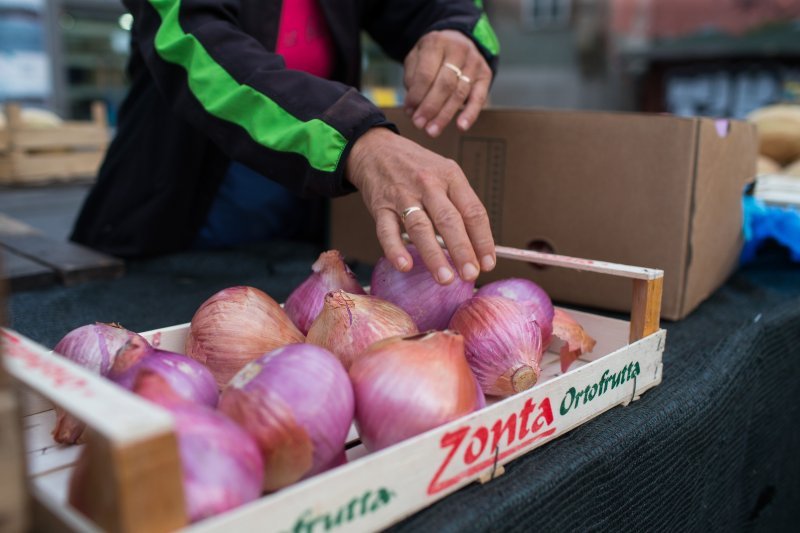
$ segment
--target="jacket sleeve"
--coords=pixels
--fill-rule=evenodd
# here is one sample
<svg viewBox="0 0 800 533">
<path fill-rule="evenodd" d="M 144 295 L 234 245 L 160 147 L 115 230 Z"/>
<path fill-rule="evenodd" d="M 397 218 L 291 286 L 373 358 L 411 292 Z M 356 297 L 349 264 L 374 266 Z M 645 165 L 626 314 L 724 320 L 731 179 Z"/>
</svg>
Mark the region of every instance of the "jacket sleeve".
<svg viewBox="0 0 800 533">
<path fill-rule="evenodd" d="M 211 139 L 226 155 L 301 194 L 312 192 L 333 196 L 355 190 L 343 177 L 346 158 L 352 143 L 372 126 L 389 125 L 382 113 L 356 90 L 344 84 L 319 78 L 303 72 L 287 69 L 281 56 L 270 52 L 255 39 L 243 31 L 239 24 L 239 2 L 232 0 L 125 0 L 134 18 L 134 39 L 157 86 L 175 112 Z"/>
<path fill-rule="evenodd" d="M 389 56 L 401 62 L 421 37 L 428 32 L 447 29 L 460 31 L 471 38 L 481 52 L 494 73 L 496 73 L 500 44 L 482 7 L 483 0 L 367 0 L 362 15 L 363 25 L 372 38 L 378 43 Z"/>
</svg>

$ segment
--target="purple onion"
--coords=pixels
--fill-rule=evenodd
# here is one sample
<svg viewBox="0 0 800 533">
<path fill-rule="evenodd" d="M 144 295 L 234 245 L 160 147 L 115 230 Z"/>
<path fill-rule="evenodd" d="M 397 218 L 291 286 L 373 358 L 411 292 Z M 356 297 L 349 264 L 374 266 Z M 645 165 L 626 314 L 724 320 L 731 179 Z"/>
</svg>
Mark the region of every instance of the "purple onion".
<svg viewBox="0 0 800 533">
<path fill-rule="evenodd" d="M 526 390 L 535 384 L 541 372 L 540 363 L 543 355 L 540 329 L 523 306 L 507 298 L 496 296 L 476 296 L 464 303 L 451 318 L 450 328 L 463 336 L 465 353 L 471 369 L 486 394 L 504 397 Z"/>
<path fill-rule="evenodd" d="M 94 373 L 105 377 L 114 372 L 118 355 L 128 344 L 134 344 L 138 346 L 149 347 L 149 343 L 140 335 L 116 325 L 99 323 L 85 325 L 71 331 L 60 340 L 54 348 L 54 352 L 85 368 Z M 79 441 L 85 429 L 85 424 L 56 406 L 56 422 L 51 434 L 55 441 L 62 444 L 75 444 Z"/>
<path fill-rule="evenodd" d="M 352 272 L 346 264 L 340 252 L 335 249 L 322 253 L 312 266 L 312 274 L 290 294 L 285 303 L 284 308 L 285 312 L 303 334 L 307 335 L 312 324 L 323 308 L 325 297 L 328 292 L 340 289 L 352 294 L 365 294 L 365 292 Z"/>
<path fill-rule="evenodd" d="M 212 374 L 206 367 L 190 358 L 180 354 L 163 350 L 151 348 L 137 363 L 113 379 L 119 385 L 129 390 L 133 389 L 137 376 L 145 370 L 161 375 L 177 395 L 190 402 L 216 408 L 219 394 L 216 382 Z"/>
<path fill-rule="evenodd" d="M 249 363 L 232 379 L 221 395 L 219 409 L 237 422 L 256 438 L 264 461 L 264 489 L 273 491 L 320 472 L 331 466 L 341 455 L 354 414 L 353 391 L 347 374 L 338 359 L 326 349 L 308 344 L 293 344 L 276 349 Z"/>
<path fill-rule="evenodd" d="M 520 303 L 537 323 L 541 331 L 543 348 L 549 346 L 553 330 L 554 307 L 550 298 L 544 289 L 532 281 L 522 278 L 509 278 L 490 283 L 479 288 L 475 296 L 501 296 Z"/>
<path fill-rule="evenodd" d="M 438 284 L 425 265 L 415 246 L 409 244 L 408 249 L 414 264 L 409 272 L 401 272 L 396 270 L 389 260 L 384 257 L 379 259 L 372 273 L 371 284 L 371 293 L 400 307 L 412 317 L 420 331 L 445 329 L 458 306 L 471 297 L 474 290 L 475 281 L 465 281 L 456 275 L 454 281 L 447 285 Z M 446 250 L 445 254 L 452 268 L 453 263 Z"/>
<path fill-rule="evenodd" d="M 71 331 L 55 345 L 54 352 L 63 356 L 75 363 L 99 375 L 107 376 L 114 366 L 117 354 L 130 340 L 135 338 L 147 344 L 146 340 L 136 333 L 116 325 L 99 323 L 85 325 Z"/>
<path fill-rule="evenodd" d="M 255 440 L 234 422 L 219 412 L 205 406 L 190 403 L 179 397 L 165 379 L 159 374 L 145 370 L 138 374 L 133 391 L 148 400 L 168 410 L 174 418 L 182 471 L 184 494 L 188 516 L 192 522 L 224 512 L 256 499 L 261 495 L 263 464 Z M 77 468 L 70 486 L 70 502 L 80 509 L 87 498 L 96 498 L 96 495 L 86 494 L 82 470 Z"/>
</svg>

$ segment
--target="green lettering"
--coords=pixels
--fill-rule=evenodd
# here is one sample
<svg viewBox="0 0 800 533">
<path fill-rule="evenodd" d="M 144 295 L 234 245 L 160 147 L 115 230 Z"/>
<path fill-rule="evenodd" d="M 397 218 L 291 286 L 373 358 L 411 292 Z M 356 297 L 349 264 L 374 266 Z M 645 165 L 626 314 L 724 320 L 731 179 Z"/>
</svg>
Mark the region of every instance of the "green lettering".
<svg viewBox="0 0 800 533">
<path fill-rule="evenodd" d="M 572 386 L 566 393 L 561 403 L 560 408 L 560 414 L 563 416 L 567 414 L 571 408 L 576 399 L 576 389 Z M 569 404 L 565 406 L 565 402 L 569 396 Z"/>
<path fill-rule="evenodd" d="M 348 513 L 347 518 L 348 522 L 353 520 L 355 518 L 354 511 L 355 511 L 355 507 L 358 503 L 358 499 L 354 498 L 348 503 L 347 507 Z"/>
<path fill-rule="evenodd" d="M 605 370 L 601 377 L 599 394 L 603 394 L 606 392 L 608 385 L 608 378 L 609 370 Z"/>
<path fill-rule="evenodd" d="M 593 384 L 591 389 L 587 395 L 589 400 L 591 401 L 592 400 L 596 397 L 598 389 L 598 385 L 597 384 Z"/>
<path fill-rule="evenodd" d="M 333 519 L 330 514 L 324 515 L 325 529 L 327 531 L 332 529 L 341 525 L 344 517 L 345 508 L 340 508 Z"/>
<path fill-rule="evenodd" d="M 617 387 L 620 383 L 620 374 L 622 373 L 615 373 L 612 378 L 611 383 L 611 388 L 613 389 Z"/>
<path fill-rule="evenodd" d="M 638 362 L 634 362 L 633 375 L 636 376 L 640 375 L 641 371 Z"/>
<path fill-rule="evenodd" d="M 584 405 L 588 403 L 590 400 L 589 396 L 590 390 L 590 386 L 587 385 L 583 392 L 584 397 L 583 401 Z"/>
<path fill-rule="evenodd" d="M 361 498 L 361 511 L 360 516 L 363 516 L 367 514 L 367 502 L 372 493 L 370 492 L 372 491 L 367 491 Z"/>
<path fill-rule="evenodd" d="M 310 532 L 309 526 L 305 522 L 306 517 L 310 514 L 311 510 L 305 510 L 300 516 L 296 522 L 292 531 L 295 533 L 299 533 L 305 530 Z"/>
</svg>

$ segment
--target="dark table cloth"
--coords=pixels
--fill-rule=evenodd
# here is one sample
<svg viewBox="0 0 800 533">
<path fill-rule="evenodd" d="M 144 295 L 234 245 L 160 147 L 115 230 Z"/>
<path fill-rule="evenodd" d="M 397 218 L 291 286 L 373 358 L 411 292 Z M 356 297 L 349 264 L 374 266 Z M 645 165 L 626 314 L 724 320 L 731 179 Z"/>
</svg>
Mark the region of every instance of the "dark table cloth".
<svg viewBox="0 0 800 533">
<path fill-rule="evenodd" d="M 790 262 L 782 250 L 768 249 L 755 262 L 739 270 L 721 289 L 684 321 L 661 324 L 668 330 L 662 384 L 643 395 L 640 401 L 610 411 L 508 465 L 505 474 L 485 485 L 472 484 L 393 527 L 399 531 L 800 531 L 800 265 Z M 130 263 L 124 278 L 13 294 L 10 299 L 11 327 L 47 346 L 52 346 L 70 329 L 93 321 L 118 322 L 130 329 L 142 331 L 189 321 L 195 309 L 215 291 L 233 285 L 254 285 L 281 301 L 306 277 L 319 250 L 305 244 L 279 243 L 266 247 L 224 252 L 190 252 Z M 368 283 L 368 267 L 356 266 L 360 279 Z"/>
</svg>

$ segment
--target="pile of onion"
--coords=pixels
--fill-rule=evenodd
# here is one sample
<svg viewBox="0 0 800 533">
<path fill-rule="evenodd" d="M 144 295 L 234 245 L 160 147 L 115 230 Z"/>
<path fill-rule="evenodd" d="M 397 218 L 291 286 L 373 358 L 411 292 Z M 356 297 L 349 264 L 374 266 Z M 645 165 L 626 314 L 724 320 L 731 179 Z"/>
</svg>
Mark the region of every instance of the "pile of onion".
<svg viewBox="0 0 800 533">
<path fill-rule="evenodd" d="M 497 296 L 476 296 L 464 303 L 452 317 L 450 328 L 464 336 L 466 356 L 472 370 L 485 393 L 489 395 L 504 397 L 529 389 L 536 383 L 541 372 L 540 365 L 542 354 L 541 332 L 536 322 L 530 318 L 527 310 L 512 300 Z"/>
<path fill-rule="evenodd" d="M 395 337 L 376 343 L 355 362 L 350 370 L 356 404 L 356 424 L 362 441 L 369 451 L 379 450 L 464 416 L 484 406 L 485 400 L 465 358 L 463 337 L 450 331 L 432 331 L 407 337 Z"/>
<path fill-rule="evenodd" d="M 201 305 L 192 318 L 185 348 L 186 355 L 205 365 L 211 372 L 220 388 L 224 387 L 233 376 L 249 362 L 272 350 L 284 345 L 305 341 L 303 335 L 295 326 L 277 302 L 261 290 L 253 287 L 237 286 L 221 290 L 212 296 Z"/>
<path fill-rule="evenodd" d="M 106 377 L 121 369 L 123 364 L 117 361 L 117 357 L 120 351 L 131 343 L 144 347 L 149 347 L 149 343 L 141 336 L 116 324 L 94 323 L 74 329 L 65 335 L 56 345 L 53 350 L 56 354 L 60 355 L 98 375 Z M 85 428 L 84 424 L 56 406 L 56 423 L 52 432 L 53 437 L 56 442 L 64 444 L 73 444 L 79 441 Z"/>
<path fill-rule="evenodd" d="M 385 256 L 379 259 L 372 273 L 370 293 L 400 307 L 410 315 L 420 331 L 445 329 L 458 306 L 472 296 L 475 285 L 474 281 L 464 281 L 458 275 L 449 285 L 441 285 L 433 277 L 425 265 L 416 247 L 409 244 L 408 250 L 413 260 L 413 267 L 407 272 L 399 272 Z M 445 255 L 456 273 L 457 272 L 448 253 L 444 251 Z"/>
<path fill-rule="evenodd" d="M 264 490 L 273 491 L 330 468 L 341 462 L 347 435 L 353 419 L 354 405 L 353 393 L 347 374 L 335 356 L 323 348 L 308 344 L 294 344 L 277 349 L 248 364 L 231 381 L 220 396 L 219 409 L 237 422 L 256 439 L 264 461 Z"/>
<path fill-rule="evenodd" d="M 347 370 L 356 358 L 375 342 L 393 336 L 414 334 L 418 331 L 416 325 L 409 315 L 397 306 L 375 296 L 351 294 L 339 290 L 328 293 L 325 297 L 324 307 L 308 332 L 307 342 L 327 349 L 337 356 Z"/>
<path fill-rule="evenodd" d="M 312 324 L 323 308 L 325 297 L 329 292 L 340 289 L 352 294 L 366 294 L 354 275 L 345 262 L 340 252 L 336 250 L 331 250 L 322 253 L 312 267 L 312 274 L 290 294 L 284 305 L 285 312 L 303 334 L 307 334 Z"/>
<path fill-rule="evenodd" d="M 235 423 L 215 410 L 188 402 L 178 396 L 160 375 L 149 371 L 139 373 L 133 388 L 134 392 L 168 410 L 174 418 L 181 464 L 185 502 L 188 516 L 191 522 L 222 513 L 258 498 L 261 493 L 263 470 L 261 457 L 254 439 Z M 88 469 L 88 455 L 92 450 L 84 450 L 70 481 L 69 503 L 88 516 L 104 511 L 97 508 L 98 495 L 88 493 L 90 476 Z"/>
</svg>

